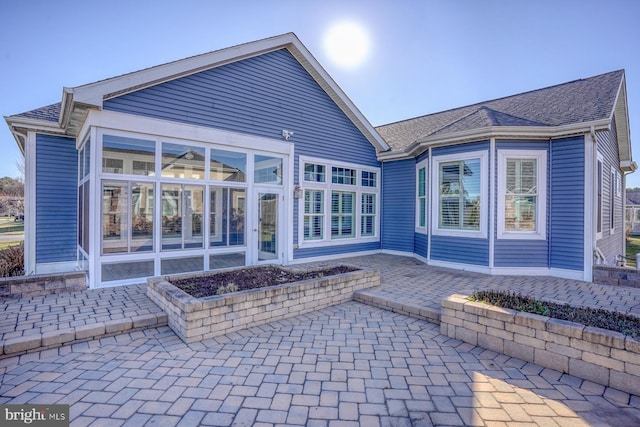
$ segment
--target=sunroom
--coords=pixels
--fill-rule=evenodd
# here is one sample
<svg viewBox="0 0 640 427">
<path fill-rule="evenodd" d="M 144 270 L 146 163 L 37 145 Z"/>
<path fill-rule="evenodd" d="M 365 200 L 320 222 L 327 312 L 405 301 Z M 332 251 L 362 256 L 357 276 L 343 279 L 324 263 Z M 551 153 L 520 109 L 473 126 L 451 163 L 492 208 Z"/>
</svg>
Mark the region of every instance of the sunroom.
<svg viewBox="0 0 640 427">
<path fill-rule="evenodd" d="M 144 132 L 116 130 L 87 125 L 87 131 L 78 148 L 78 257 L 82 268 L 89 272 L 90 282 L 100 287 L 142 282 L 145 277 L 268 263 L 285 263 L 291 258 L 286 243 L 289 236 L 284 213 L 290 211 L 290 155 L 293 147 L 291 143 L 209 129 L 204 132 L 205 138 L 194 139 L 180 136 L 189 126 L 174 126 L 172 135 L 155 135 Z"/>
</svg>

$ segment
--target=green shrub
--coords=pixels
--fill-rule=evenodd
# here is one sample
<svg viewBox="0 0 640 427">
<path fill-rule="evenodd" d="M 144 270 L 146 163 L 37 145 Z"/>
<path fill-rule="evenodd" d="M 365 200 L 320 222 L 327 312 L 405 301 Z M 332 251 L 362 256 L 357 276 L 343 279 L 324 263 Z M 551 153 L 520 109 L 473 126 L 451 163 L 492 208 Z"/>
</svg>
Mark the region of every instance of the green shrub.
<svg viewBox="0 0 640 427">
<path fill-rule="evenodd" d="M 8 247 L 9 248 L 0 251 L 0 277 L 7 277 L 22 276 L 25 274 L 24 269 L 24 244 L 21 242 L 20 244 Z"/>
<path fill-rule="evenodd" d="M 235 283 L 229 283 L 226 285 L 221 285 L 217 290 L 217 295 L 221 295 L 227 293 L 238 292 L 239 288 L 238 287 Z"/>
<path fill-rule="evenodd" d="M 560 304 L 536 300 L 531 297 L 527 297 L 520 294 L 502 291 L 488 290 L 490 291 L 477 291 L 468 300 L 476 301 L 524 312 L 536 314 L 605 329 L 622 333 L 636 339 L 640 339 L 640 318 L 635 316 L 606 310 L 583 307 L 575 307 L 568 304 Z"/>
</svg>

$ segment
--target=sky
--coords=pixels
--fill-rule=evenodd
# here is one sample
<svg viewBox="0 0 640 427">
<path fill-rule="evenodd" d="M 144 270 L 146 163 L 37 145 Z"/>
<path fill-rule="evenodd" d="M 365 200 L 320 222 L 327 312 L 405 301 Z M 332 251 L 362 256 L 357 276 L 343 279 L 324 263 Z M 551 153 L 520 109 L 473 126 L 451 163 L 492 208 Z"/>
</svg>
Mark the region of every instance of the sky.
<svg viewBox="0 0 640 427">
<path fill-rule="evenodd" d="M 55 0 L 0 0 L 0 115 L 8 116 L 61 101 L 63 87 L 77 86 L 183 58 L 293 31 L 329 74 L 374 126 L 524 92 L 625 68 L 632 144 L 635 160 L 640 164 L 640 0 L 317 0 Z M 4 120 L 0 125 L 0 176 L 18 177 L 21 154 Z M 338 61 L 336 49 L 352 40 L 361 40 L 359 51 L 348 55 L 353 61 Z M 343 39 L 330 29 L 346 23 L 361 30 Z M 640 171 L 627 177 L 627 187 L 640 187 Z"/>
</svg>

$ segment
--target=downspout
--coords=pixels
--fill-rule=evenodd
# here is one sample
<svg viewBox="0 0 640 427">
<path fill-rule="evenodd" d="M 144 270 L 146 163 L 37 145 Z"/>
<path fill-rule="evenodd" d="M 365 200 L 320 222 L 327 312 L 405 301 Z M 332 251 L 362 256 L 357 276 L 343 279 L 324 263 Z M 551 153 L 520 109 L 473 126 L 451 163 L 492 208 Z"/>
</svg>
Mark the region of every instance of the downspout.
<svg viewBox="0 0 640 427">
<path fill-rule="evenodd" d="M 552 240 L 551 213 L 553 184 L 553 146 L 553 141 L 550 137 L 548 148 L 549 153 L 548 178 L 548 183 L 547 206 L 548 214 L 545 212 L 547 216 L 547 234 L 548 256 L 548 260 L 547 264 L 549 269 L 553 268 L 552 267 Z"/>
<path fill-rule="evenodd" d="M 592 213 L 591 229 L 592 247 L 592 252 L 600 265 L 603 261 L 606 265 L 606 258 L 602 252 L 597 246 L 597 226 L 596 222 L 598 217 L 597 196 L 595 193 L 598 187 L 597 178 L 597 140 L 594 126 L 591 124 L 590 131 L 590 135 L 593 143 L 592 164 L 592 185 L 591 189 L 592 193 L 592 200 L 593 202 L 591 207 Z"/>
<path fill-rule="evenodd" d="M 427 251 L 426 256 L 427 260 L 427 264 L 429 264 L 431 257 L 431 239 L 433 227 L 432 226 L 433 217 L 431 213 L 432 209 L 431 205 L 433 201 L 433 193 L 432 188 L 433 184 L 432 179 L 432 168 L 433 164 L 432 147 L 429 145 L 428 152 L 427 170 L 425 174 L 425 195 L 427 208 L 425 213 L 426 217 L 427 243 Z"/>
</svg>

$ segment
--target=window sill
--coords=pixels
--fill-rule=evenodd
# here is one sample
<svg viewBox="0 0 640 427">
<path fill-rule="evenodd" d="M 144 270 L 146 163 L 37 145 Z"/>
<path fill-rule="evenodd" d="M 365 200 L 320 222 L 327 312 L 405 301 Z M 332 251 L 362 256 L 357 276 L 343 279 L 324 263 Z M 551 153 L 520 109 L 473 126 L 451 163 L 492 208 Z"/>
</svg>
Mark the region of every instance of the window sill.
<svg viewBox="0 0 640 427">
<path fill-rule="evenodd" d="M 479 239 L 484 239 L 488 238 L 487 232 L 484 230 L 477 231 L 465 230 L 452 230 L 434 229 L 431 234 L 435 236 L 452 237 L 472 238 Z"/>
<path fill-rule="evenodd" d="M 304 241 L 299 242 L 298 249 L 302 249 L 323 247 L 343 245 L 355 244 L 377 242 L 381 242 L 378 236 L 374 237 L 350 238 L 345 238 L 330 240 Z"/>
<path fill-rule="evenodd" d="M 502 233 L 497 233 L 497 240 L 542 240 L 540 241 L 546 240 L 546 236 L 540 233 L 534 232 L 530 233 L 516 232 L 506 232 Z"/>
</svg>

